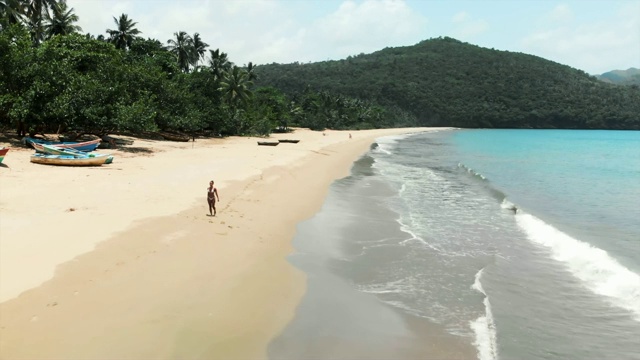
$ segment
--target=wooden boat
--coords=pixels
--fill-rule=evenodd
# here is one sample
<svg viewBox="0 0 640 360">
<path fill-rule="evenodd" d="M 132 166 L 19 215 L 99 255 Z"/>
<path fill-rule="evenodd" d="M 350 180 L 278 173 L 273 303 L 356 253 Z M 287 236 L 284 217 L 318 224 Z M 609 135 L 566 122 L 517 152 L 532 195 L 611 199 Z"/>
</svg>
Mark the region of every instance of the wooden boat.
<svg viewBox="0 0 640 360">
<path fill-rule="evenodd" d="M 1 147 L 0 150 L 0 162 L 1 164 L 5 156 L 9 150 L 11 148 L 5 147 Z"/>
<path fill-rule="evenodd" d="M 277 142 L 260 141 L 257 141 L 258 145 L 263 146 L 275 146 L 279 145 L 279 142 L 275 141 Z"/>
<path fill-rule="evenodd" d="M 284 143 L 297 143 L 301 140 L 295 139 L 280 139 L 279 142 Z"/>
<path fill-rule="evenodd" d="M 28 145 L 35 148 L 34 144 L 50 145 L 54 145 L 59 147 L 68 148 L 72 148 L 80 151 L 87 152 L 94 151 L 99 145 L 101 141 L 100 139 L 93 140 L 84 142 L 57 142 L 47 141 L 39 139 L 27 137 L 24 139 Z"/>
<path fill-rule="evenodd" d="M 173 141 L 188 142 L 192 138 L 188 135 L 184 134 L 180 134 L 165 132 L 159 132 L 158 134 L 160 135 L 167 140 Z"/>
<path fill-rule="evenodd" d="M 79 157 L 102 157 L 106 154 L 94 153 L 88 153 L 74 149 L 70 148 L 64 148 L 56 146 L 50 145 L 46 145 L 34 143 L 34 147 L 36 151 L 44 154 L 55 155 L 61 155 Z M 106 155 L 105 164 L 109 164 L 113 162 L 114 157 L 110 155 Z"/>
<path fill-rule="evenodd" d="M 34 163 L 50 165 L 73 166 L 100 166 L 107 163 L 109 155 L 79 157 L 64 155 L 52 155 L 46 154 L 36 153 L 30 157 L 30 161 Z"/>
</svg>

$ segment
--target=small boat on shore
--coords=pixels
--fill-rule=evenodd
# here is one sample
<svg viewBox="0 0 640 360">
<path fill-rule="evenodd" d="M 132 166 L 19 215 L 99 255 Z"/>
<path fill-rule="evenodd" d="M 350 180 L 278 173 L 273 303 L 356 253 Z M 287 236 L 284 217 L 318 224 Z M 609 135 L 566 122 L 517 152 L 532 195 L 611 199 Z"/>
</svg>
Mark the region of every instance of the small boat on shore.
<svg viewBox="0 0 640 360">
<path fill-rule="evenodd" d="M 190 135 L 165 132 L 159 132 L 158 134 L 164 138 L 164 139 L 172 141 L 187 142 L 191 139 Z"/>
<path fill-rule="evenodd" d="M 266 141 L 259 141 L 257 142 L 259 146 L 275 146 L 279 145 L 279 142 L 275 141 L 276 142 L 270 141 L 272 142 Z"/>
<path fill-rule="evenodd" d="M 61 155 L 77 157 L 104 157 L 105 154 L 95 153 L 88 153 L 74 149 L 70 148 L 64 148 L 56 146 L 50 145 L 46 145 L 34 143 L 33 145 L 37 152 L 45 154 L 54 155 Z M 110 155 L 106 155 L 105 164 L 109 164 L 112 163 L 114 157 Z"/>
<path fill-rule="evenodd" d="M 297 143 L 301 140 L 295 139 L 282 139 L 280 140 L 279 141 L 279 142 L 284 143 Z"/>
<path fill-rule="evenodd" d="M 31 162 L 39 164 L 51 165 L 70 166 L 102 166 L 100 165 L 111 163 L 113 159 L 113 156 L 107 155 L 92 156 L 92 154 L 85 157 L 81 157 L 65 155 L 55 155 L 36 153 L 29 158 Z"/>
<path fill-rule="evenodd" d="M 24 140 L 29 146 L 35 148 L 34 144 L 48 145 L 52 145 L 64 148 L 70 148 L 85 152 L 94 151 L 99 145 L 101 141 L 100 139 L 93 140 L 84 142 L 58 142 L 48 141 L 40 139 L 28 137 L 25 137 Z"/>
<path fill-rule="evenodd" d="M 5 147 L 0 147 L 0 162 L 1 164 L 5 156 L 9 150 L 11 148 Z"/>
</svg>

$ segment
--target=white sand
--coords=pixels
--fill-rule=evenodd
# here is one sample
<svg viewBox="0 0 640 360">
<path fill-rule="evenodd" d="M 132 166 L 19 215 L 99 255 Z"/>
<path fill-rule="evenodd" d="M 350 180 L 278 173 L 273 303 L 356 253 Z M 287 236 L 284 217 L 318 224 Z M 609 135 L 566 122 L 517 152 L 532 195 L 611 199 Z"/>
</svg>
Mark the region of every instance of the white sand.
<svg viewBox="0 0 640 360">
<path fill-rule="evenodd" d="M 323 133 L 300 129 L 290 134 L 275 134 L 271 137 L 301 139 L 300 144 L 281 144 L 275 147 L 257 146 L 257 138 L 210 139 L 184 143 L 134 139 L 134 144 L 100 152 L 115 154 L 115 163 L 95 168 L 56 167 L 29 163 L 30 149 L 11 149 L 0 169 L 0 303 L 0 358 L 79 358 L 265 358 L 268 341 L 280 332 L 293 315 L 295 307 L 304 292 L 305 276 L 287 263 L 296 224 L 319 210 L 331 182 L 348 174 L 351 164 L 380 136 L 432 130 L 423 128 L 358 131 L 327 131 Z M 207 217 L 206 188 L 213 178 L 220 193 L 217 217 Z"/>
</svg>

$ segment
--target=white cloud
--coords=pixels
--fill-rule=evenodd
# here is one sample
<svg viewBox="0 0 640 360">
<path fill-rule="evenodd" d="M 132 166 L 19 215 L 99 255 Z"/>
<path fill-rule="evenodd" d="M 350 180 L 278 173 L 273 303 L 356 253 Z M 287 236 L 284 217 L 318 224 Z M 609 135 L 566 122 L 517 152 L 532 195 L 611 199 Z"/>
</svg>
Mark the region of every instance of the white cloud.
<svg viewBox="0 0 640 360">
<path fill-rule="evenodd" d="M 573 13 L 569 6 L 565 4 L 558 4 L 547 16 L 548 20 L 558 23 L 563 23 L 570 22 L 573 18 Z"/>
<path fill-rule="evenodd" d="M 107 28 L 114 28 L 113 17 L 125 13 L 135 22 L 143 37 L 157 39 L 164 43 L 180 30 L 192 34 L 198 32 L 211 49 L 219 48 L 228 53 L 231 60 L 242 66 L 250 61 L 255 63 L 319 61 L 329 59 L 338 59 L 364 52 L 372 52 L 388 46 L 412 45 L 423 39 L 427 19 L 416 13 L 402 0 L 382 0 L 344 1 L 332 12 L 323 17 L 308 21 L 303 20 L 310 15 L 299 9 L 309 10 L 305 1 L 278 0 L 243 0 L 225 1 L 205 0 L 177 1 L 159 0 L 68 0 L 69 6 L 74 7 L 84 31 L 97 35 L 104 34 Z"/>
<path fill-rule="evenodd" d="M 489 23 L 482 19 L 475 19 L 468 13 L 463 11 L 454 15 L 451 20 L 454 25 L 452 32 L 452 36 L 458 40 L 469 41 L 486 32 L 489 28 Z"/>
<path fill-rule="evenodd" d="M 464 12 L 460 12 L 454 15 L 452 19 L 452 22 L 458 24 L 458 23 L 462 23 L 469 20 L 470 19 L 470 15 L 466 12 L 462 11 Z"/>
<path fill-rule="evenodd" d="M 410 45 L 420 41 L 427 21 L 424 17 L 412 11 L 404 1 L 384 0 L 366 0 L 359 3 L 352 1 L 346 1 L 334 12 L 316 21 L 309 30 L 309 38 L 326 49 L 332 49 L 334 53 L 324 56 L 334 58 L 338 57 L 343 58 L 349 55 L 355 55 L 362 52 L 369 52 L 379 50 L 392 44 L 397 46 L 401 44 Z M 315 53 L 319 52 L 316 45 L 308 49 Z"/>
<path fill-rule="evenodd" d="M 632 66 L 640 67 L 640 3 L 626 3 L 613 17 L 605 17 L 595 22 L 585 23 L 578 23 L 572 22 L 541 29 L 530 34 L 520 41 L 524 51 L 586 71 L 593 74 L 597 74 L 616 69 L 625 69 Z M 553 17 L 553 12 L 546 16 Z"/>
</svg>

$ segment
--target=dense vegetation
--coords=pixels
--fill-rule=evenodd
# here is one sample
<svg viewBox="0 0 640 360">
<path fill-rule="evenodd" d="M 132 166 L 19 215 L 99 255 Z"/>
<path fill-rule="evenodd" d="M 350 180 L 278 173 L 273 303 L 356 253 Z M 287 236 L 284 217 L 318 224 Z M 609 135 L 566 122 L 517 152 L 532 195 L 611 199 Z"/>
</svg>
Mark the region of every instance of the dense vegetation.
<svg viewBox="0 0 640 360">
<path fill-rule="evenodd" d="M 255 67 L 251 62 L 241 67 L 232 63 L 221 49 L 210 50 L 198 33 L 192 36 L 183 31 L 177 32 L 164 44 L 154 39 L 143 39 L 136 23 L 125 14 L 114 18 L 114 29 L 105 29 L 105 36 L 80 35 L 77 17 L 64 1 L 46 0 L 0 0 L 0 130 L 14 128 L 20 135 L 47 132 L 66 132 L 76 136 L 85 133 L 100 135 L 122 132 L 139 134 L 158 131 L 214 135 L 268 134 L 275 129 L 299 124 L 318 129 L 325 128 L 324 114 L 338 112 L 344 117 L 350 117 L 354 127 L 368 127 L 385 125 L 390 117 L 385 115 L 385 110 L 357 99 L 341 98 L 337 101 L 327 93 L 309 90 L 296 96 L 294 101 L 275 88 L 255 86 Z"/>
<path fill-rule="evenodd" d="M 276 129 L 299 126 L 315 129 L 351 129 L 432 125 L 482 127 L 640 128 L 640 94 L 637 88 L 604 84 L 580 71 L 531 56 L 484 49 L 450 39 L 432 39 L 410 47 L 385 49 L 370 55 L 361 55 L 344 60 L 307 64 L 236 66 L 221 49 L 211 50 L 198 33 L 191 35 L 179 30 L 166 42 L 142 37 L 135 21 L 124 14 L 114 18 L 114 26 L 102 35 L 79 34 L 78 18 L 63 0 L 0 0 L 0 130 L 16 129 L 20 135 L 48 132 L 101 135 L 124 132 L 139 134 L 158 131 L 213 135 L 268 134 Z"/>
<path fill-rule="evenodd" d="M 618 86 L 602 82 L 584 72 L 531 55 L 486 49 L 449 38 L 438 38 L 424 41 L 414 46 L 389 48 L 367 55 L 363 54 L 343 60 L 306 64 L 268 65 L 256 67 L 260 84 L 273 86 L 293 96 L 308 87 L 336 94 L 363 99 L 410 114 L 419 125 L 436 126 L 517 128 L 565 128 L 640 129 L 640 92 L 637 87 Z"/>
<path fill-rule="evenodd" d="M 604 73 L 596 77 L 600 80 L 611 83 L 622 85 L 627 85 L 631 86 L 635 85 L 636 87 L 640 86 L 640 69 L 632 67 L 626 70 L 615 70 Z"/>
</svg>

